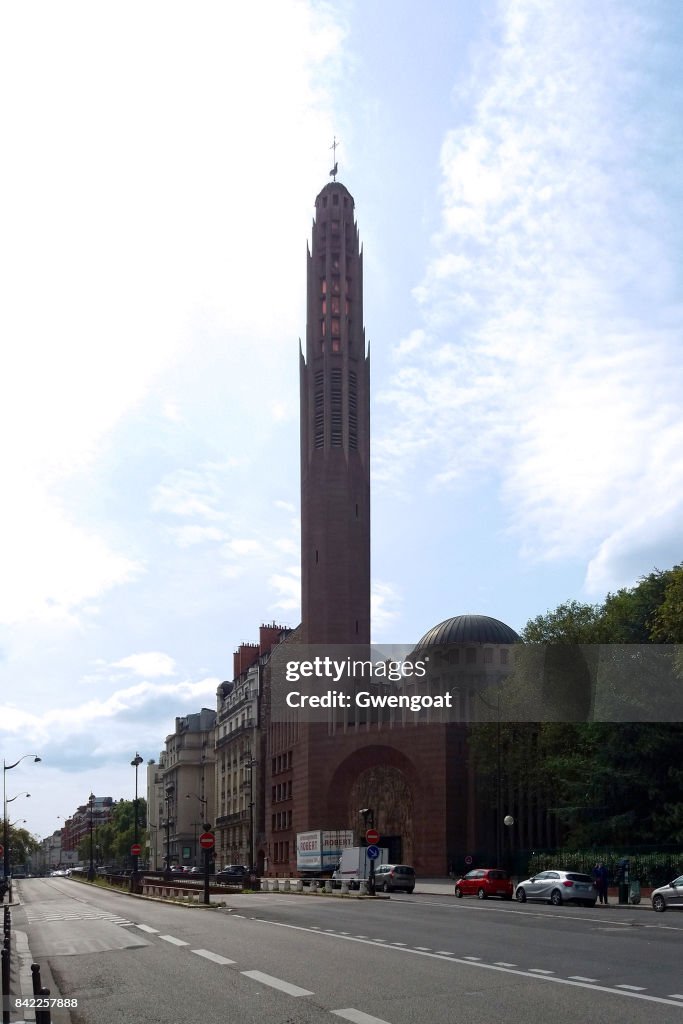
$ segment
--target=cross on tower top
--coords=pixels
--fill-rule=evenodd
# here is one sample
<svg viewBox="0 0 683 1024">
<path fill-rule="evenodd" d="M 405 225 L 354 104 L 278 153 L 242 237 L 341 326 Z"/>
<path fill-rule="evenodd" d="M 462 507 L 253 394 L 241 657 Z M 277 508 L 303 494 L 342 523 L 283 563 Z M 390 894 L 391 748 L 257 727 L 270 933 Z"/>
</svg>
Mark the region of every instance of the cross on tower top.
<svg viewBox="0 0 683 1024">
<path fill-rule="evenodd" d="M 336 139 L 336 136 L 334 136 L 332 146 L 330 147 L 333 151 L 333 155 L 334 165 L 332 169 L 329 173 L 333 178 L 335 182 L 338 169 L 338 164 L 336 158 L 336 149 L 339 144 Z"/>
</svg>

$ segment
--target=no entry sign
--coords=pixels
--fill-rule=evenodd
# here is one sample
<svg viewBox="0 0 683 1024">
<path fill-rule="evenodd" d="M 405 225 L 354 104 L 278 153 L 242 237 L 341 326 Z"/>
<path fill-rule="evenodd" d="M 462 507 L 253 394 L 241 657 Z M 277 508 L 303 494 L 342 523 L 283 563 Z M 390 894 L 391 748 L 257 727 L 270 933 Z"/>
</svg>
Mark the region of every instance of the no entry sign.
<svg viewBox="0 0 683 1024">
<path fill-rule="evenodd" d="M 365 834 L 365 838 L 368 844 L 372 845 L 378 843 L 380 839 L 380 835 L 377 829 L 372 828 L 367 830 Z"/>
<path fill-rule="evenodd" d="M 132 856 L 139 856 L 141 853 L 141 844 L 132 844 L 130 850 Z"/>
<path fill-rule="evenodd" d="M 200 835 L 199 839 L 199 843 L 202 849 L 208 850 L 213 848 L 215 843 L 215 838 L 213 834 L 209 832 L 205 832 Z"/>
</svg>

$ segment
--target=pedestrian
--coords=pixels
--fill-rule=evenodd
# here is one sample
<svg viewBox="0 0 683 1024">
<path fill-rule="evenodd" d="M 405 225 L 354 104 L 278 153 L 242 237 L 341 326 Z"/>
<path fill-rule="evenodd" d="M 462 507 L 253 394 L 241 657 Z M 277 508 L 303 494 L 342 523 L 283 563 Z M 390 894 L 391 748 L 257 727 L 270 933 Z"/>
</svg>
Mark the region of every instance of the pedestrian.
<svg viewBox="0 0 683 1024">
<path fill-rule="evenodd" d="M 593 870 L 592 874 L 596 885 L 598 896 L 598 902 L 603 905 L 608 905 L 609 870 L 603 862 L 599 862 Z"/>
</svg>

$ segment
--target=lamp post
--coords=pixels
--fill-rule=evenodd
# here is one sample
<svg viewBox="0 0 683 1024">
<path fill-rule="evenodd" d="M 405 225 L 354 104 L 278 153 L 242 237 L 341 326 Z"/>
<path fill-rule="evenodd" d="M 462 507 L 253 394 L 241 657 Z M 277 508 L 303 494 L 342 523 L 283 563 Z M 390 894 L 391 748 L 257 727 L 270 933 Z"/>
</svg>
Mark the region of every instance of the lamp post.
<svg viewBox="0 0 683 1024">
<path fill-rule="evenodd" d="M 89 866 L 87 874 L 87 878 L 89 882 L 93 882 L 96 876 L 93 857 L 94 852 L 93 843 L 93 809 L 95 797 L 92 791 L 89 797 Z"/>
<path fill-rule="evenodd" d="M 364 820 L 365 831 L 374 827 L 374 810 L 371 808 L 364 808 L 359 811 Z M 374 858 L 370 862 L 368 872 L 368 892 L 370 896 L 375 896 L 375 871 Z"/>
<path fill-rule="evenodd" d="M 9 870 L 10 860 L 8 844 L 7 817 L 7 805 L 8 801 L 6 795 L 6 773 L 11 770 L 17 767 L 21 761 L 28 757 L 34 757 L 34 763 L 41 762 L 41 757 L 35 754 L 25 754 L 13 763 L 8 765 L 3 758 L 3 844 L 4 848 L 3 861 L 3 874 L 6 879 L 9 874 Z"/>
<path fill-rule="evenodd" d="M 139 765 L 143 762 L 143 758 L 136 752 L 135 758 L 129 763 L 135 768 L 135 790 L 134 813 L 134 841 L 136 850 L 139 843 L 138 792 L 138 771 Z M 131 890 L 136 891 L 138 883 L 138 878 L 139 856 L 137 852 L 133 854 L 133 872 L 131 880 Z"/>
<path fill-rule="evenodd" d="M 249 865 L 250 873 L 255 874 L 254 855 L 254 809 L 253 786 L 253 769 L 258 766 L 258 761 L 254 759 L 250 759 L 244 766 L 249 769 L 250 804 L 249 805 L 250 817 L 249 846 Z"/>
<path fill-rule="evenodd" d="M 165 791 L 166 815 L 165 831 L 166 833 L 166 848 L 164 876 L 168 879 L 172 876 L 170 857 L 170 804 L 174 791 L 174 785 L 168 785 Z"/>
</svg>

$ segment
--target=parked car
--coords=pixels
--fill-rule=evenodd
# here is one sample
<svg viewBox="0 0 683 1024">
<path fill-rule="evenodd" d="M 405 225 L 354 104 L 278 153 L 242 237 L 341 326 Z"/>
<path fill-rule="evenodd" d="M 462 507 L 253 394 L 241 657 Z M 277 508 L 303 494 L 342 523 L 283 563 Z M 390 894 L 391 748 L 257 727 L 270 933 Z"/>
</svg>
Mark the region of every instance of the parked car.
<svg viewBox="0 0 683 1024">
<path fill-rule="evenodd" d="M 680 875 L 669 883 L 654 890 L 651 895 L 652 906 L 654 911 L 661 912 L 674 908 L 683 909 L 683 875 Z"/>
<path fill-rule="evenodd" d="M 223 882 L 241 885 L 250 876 L 250 872 L 249 868 L 243 865 L 231 864 L 233 865 L 226 865 L 221 871 L 216 874 L 215 879 L 218 882 Z"/>
<path fill-rule="evenodd" d="M 455 884 L 455 895 L 459 897 L 476 895 L 481 901 L 490 897 L 498 897 L 508 901 L 513 899 L 513 884 L 507 873 L 501 869 L 493 868 L 479 868 L 470 871 L 464 876 L 458 879 Z"/>
<path fill-rule="evenodd" d="M 375 870 L 375 890 L 386 892 L 403 890 L 409 893 L 413 892 L 416 880 L 414 868 L 410 866 L 401 864 L 381 864 Z"/>
<path fill-rule="evenodd" d="M 522 903 L 528 900 L 539 900 L 559 906 L 569 902 L 575 902 L 587 906 L 595 906 L 597 899 L 597 891 L 594 881 L 590 875 L 572 871 L 558 870 L 548 870 L 539 873 L 519 883 L 515 892 L 517 900 Z"/>
</svg>

